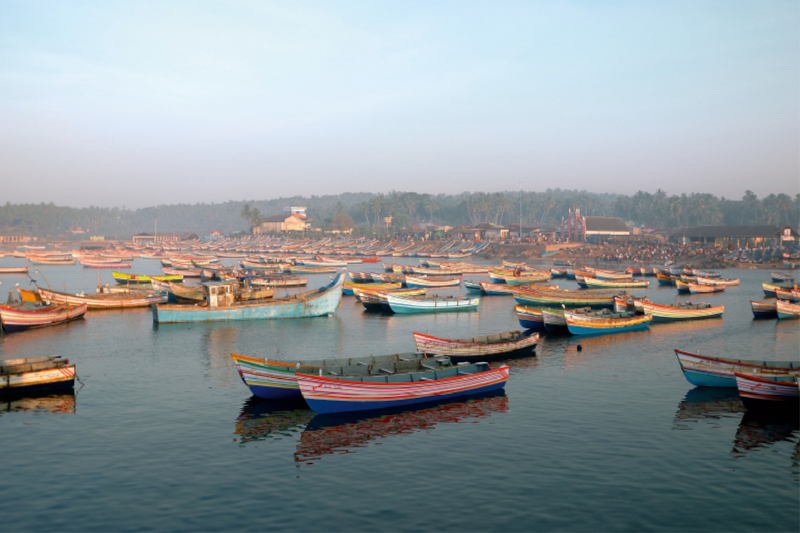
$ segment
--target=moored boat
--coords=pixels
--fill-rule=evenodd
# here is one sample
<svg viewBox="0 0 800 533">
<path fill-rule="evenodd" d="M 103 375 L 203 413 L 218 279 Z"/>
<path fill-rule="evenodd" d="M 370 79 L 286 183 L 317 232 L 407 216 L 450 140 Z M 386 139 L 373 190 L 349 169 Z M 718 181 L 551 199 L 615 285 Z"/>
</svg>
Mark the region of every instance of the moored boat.
<svg viewBox="0 0 800 533">
<path fill-rule="evenodd" d="M 534 350 L 539 340 L 539 333 L 528 335 L 520 331 L 510 331 L 502 333 L 458 339 L 446 339 L 415 332 L 413 333 L 417 350 L 424 353 L 449 357 L 454 363 L 465 362 L 474 362 L 507 358 L 510 357 L 535 355 Z"/>
<path fill-rule="evenodd" d="M 436 288 L 455 287 L 461 285 L 462 277 L 445 278 L 412 276 L 407 274 L 405 277 L 405 283 L 408 288 Z"/>
<path fill-rule="evenodd" d="M 643 300 L 634 300 L 635 309 L 641 309 L 647 315 L 652 315 L 653 322 L 675 321 L 708 318 L 716 318 L 721 317 L 724 311 L 724 306 L 713 306 L 707 303 L 700 303 L 694 304 L 690 302 L 681 302 L 664 305 L 658 304 Z"/>
<path fill-rule="evenodd" d="M 156 279 L 160 281 L 171 282 L 180 282 L 184 279 L 182 275 L 174 275 L 154 276 L 138 275 L 115 272 L 112 271 L 112 276 L 117 283 L 120 284 L 146 285 L 150 284 L 151 279 Z"/>
<path fill-rule="evenodd" d="M 0 360 L 0 396 L 11 396 L 52 391 L 73 387 L 75 378 L 75 365 L 60 356 L 44 356 L 16 359 Z"/>
<path fill-rule="evenodd" d="M 67 304 L 44 305 L 38 292 L 17 289 L 23 301 L 17 302 L 10 292 L 8 304 L 0 305 L 0 325 L 4 331 L 10 332 L 54 325 L 69 322 L 83 317 L 87 310 L 86 304 L 71 305 Z"/>
<path fill-rule="evenodd" d="M 149 307 L 154 304 L 166 302 L 168 297 L 166 294 L 147 294 L 141 295 L 133 293 L 127 294 L 86 294 L 82 293 L 73 295 L 65 292 L 61 292 L 48 289 L 39 288 L 39 293 L 44 300 L 49 303 L 53 302 L 77 305 L 87 304 L 89 310 L 124 308 Z"/>
<path fill-rule="evenodd" d="M 570 333 L 574 335 L 592 335 L 617 333 L 639 331 L 647 329 L 652 319 L 652 315 L 637 315 L 630 313 L 612 313 L 606 316 L 591 316 L 587 314 L 581 314 L 564 311 L 564 317 L 567 323 L 567 327 Z"/>
<path fill-rule="evenodd" d="M 748 410 L 752 410 L 778 413 L 786 411 L 796 412 L 800 406 L 800 388 L 798 388 L 798 375 L 776 378 L 769 378 L 758 375 L 735 372 L 734 376 L 739 395 L 743 403 Z"/>
<path fill-rule="evenodd" d="M 541 308 L 534 308 L 516 305 L 515 308 L 520 325 L 524 328 L 528 329 L 541 331 L 545 330 L 545 327 Z"/>
<path fill-rule="evenodd" d="M 444 297 L 436 296 L 414 297 L 400 296 L 389 293 L 385 293 L 386 300 L 393 312 L 400 314 L 414 314 L 425 313 L 448 312 L 475 311 L 480 303 L 480 298 L 464 297 Z"/>
<path fill-rule="evenodd" d="M 787 302 L 783 300 L 776 300 L 776 310 L 778 318 L 782 320 L 787 319 L 796 319 L 800 318 L 800 305 Z"/>
<path fill-rule="evenodd" d="M 770 303 L 751 300 L 750 302 L 753 313 L 755 318 L 777 318 L 777 306 L 775 302 Z"/>
<path fill-rule="evenodd" d="M 11 274 L 26 273 L 29 271 L 29 267 L 25 266 L 23 267 L 0 267 L 0 274 Z"/>
<path fill-rule="evenodd" d="M 343 284 L 343 294 L 346 296 L 353 296 L 356 289 L 377 290 L 395 289 L 403 287 L 401 283 L 354 283 L 346 280 Z"/>
<path fill-rule="evenodd" d="M 588 288 L 613 288 L 636 289 L 645 289 L 649 288 L 649 281 L 645 280 L 633 280 L 629 278 L 631 277 L 625 278 L 604 279 L 598 278 L 590 278 L 586 277 L 584 281 Z"/>
<path fill-rule="evenodd" d="M 734 359 L 706 356 L 674 349 L 685 378 L 693 385 L 703 387 L 736 387 L 735 372 L 755 374 L 768 378 L 786 376 L 796 376 L 800 371 L 800 361 L 773 361 Z"/>
<path fill-rule="evenodd" d="M 721 292 L 725 290 L 726 286 L 722 285 L 704 285 L 692 283 L 689 283 L 689 292 L 693 294 L 707 294 L 712 293 Z"/>
</svg>

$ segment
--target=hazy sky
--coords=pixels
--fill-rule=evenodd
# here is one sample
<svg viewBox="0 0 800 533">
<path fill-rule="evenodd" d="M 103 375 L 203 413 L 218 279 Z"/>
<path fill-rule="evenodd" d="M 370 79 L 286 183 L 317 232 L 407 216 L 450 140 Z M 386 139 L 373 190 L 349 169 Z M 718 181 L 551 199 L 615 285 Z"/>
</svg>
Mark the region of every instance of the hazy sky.
<svg viewBox="0 0 800 533">
<path fill-rule="evenodd" d="M 432 193 L 503 190 L 561 188 L 624 193 L 661 188 L 669 193 L 708 192 L 738 199 L 748 187 L 759 195 L 800 192 L 800 2 L 792 1 L 585 2 L 353 1 L 129 2 L 0 1 L 0 201 L 138 207 L 167 203 L 204 202 L 360 191 L 387 192 L 393 189 Z"/>
</svg>

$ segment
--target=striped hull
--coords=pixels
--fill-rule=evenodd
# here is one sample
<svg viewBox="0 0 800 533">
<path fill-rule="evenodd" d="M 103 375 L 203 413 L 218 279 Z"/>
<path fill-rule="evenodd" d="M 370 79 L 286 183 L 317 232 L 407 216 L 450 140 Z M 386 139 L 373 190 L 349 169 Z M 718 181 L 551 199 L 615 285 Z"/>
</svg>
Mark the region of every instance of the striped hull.
<svg viewBox="0 0 800 533">
<path fill-rule="evenodd" d="M 689 292 L 692 294 L 706 294 L 720 292 L 724 291 L 725 286 L 699 285 L 700 284 L 689 283 Z"/>
<path fill-rule="evenodd" d="M 157 295 L 149 297 L 137 298 L 139 297 L 125 298 L 121 297 L 103 298 L 97 295 L 78 296 L 40 288 L 39 292 L 44 301 L 70 304 L 75 305 L 87 305 L 89 309 L 105 309 L 146 307 L 167 301 L 167 295 Z"/>
<path fill-rule="evenodd" d="M 567 323 L 563 313 L 563 311 L 557 311 L 555 310 L 551 311 L 547 309 L 541 309 L 542 318 L 545 330 L 549 332 L 558 333 L 568 333 Z"/>
<path fill-rule="evenodd" d="M 637 281 L 629 280 L 627 281 L 619 279 L 613 280 L 609 280 L 599 279 L 599 275 L 598 278 L 584 278 L 584 283 L 590 288 L 616 288 L 639 289 L 645 289 L 649 288 L 649 281 Z"/>
<path fill-rule="evenodd" d="M 0 267 L 0 274 L 8 274 L 23 273 L 27 273 L 30 269 L 27 267 Z"/>
<path fill-rule="evenodd" d="M 125 263 L 107 263 L 97 262 L 81 261 L 80 263 L 83 267 L 88 268 L 130 268 L 133 264 L 129 262 Z"/>
<path fill-rule="evenodd" d="M 567 312 L 564 313 L 569 332 L 575 335 L 595 335 L 639 331 L 647 329 L 652 319 L 652 315 L 643 315 L 626 318 L 599 318 L 587 317 Z"/>
<path fill-rule="evenodd" d="M 83 317 L 87 310 L 87 304 L 71 306 L 54 306 L 49 309 L 46 307 L 40 310 L 28 311 L 11 309 L 5 306 L 0 306 L 0 321 L 4 330 L 9 332 L 53 325 L 63 323 Z"/>
<path fill-rule="evenodd" d="M 517 306 L 515 307 L 520 325 L 526 329 L 539 330 L 545 330 L 545 326 L 541 309 L 535 309 L 522 306 Z"/>
<path fill-rule="evenodd" d="M 496 284 L 484 282 L 480 282 L 479 286 L 481 291 L 485 294 L 491 296 L 510 296 L 514 294 L 512 288 L 505 284 Z"/>
<path fill-rule="evenodd" d="M 31 393 L 31 392 L 69 388 L 74 387 L 75 371 L 75 365 L 69 365 L 56 368 L 34 371 L 0 375 L 0 395 L 4 396 Z"/>
<path fill-rule="evenodd" d="M 273 367 L 267 364 L 263 360 L 236 355 L 232 355 L 235 364 L 240 377 L 245 384 L 255 396 L 265 399 L 289 399 L 302 397 L 294 372 L 284 370 L 279 367 Z"/>
<path fill-rule="evenodd" d="M 513 293 L 516 302 L 523 305 L 527 305 L 559 307 L 563 305 L 567 307 L 591 307 L 596 308 L 609 307 L 613 307 L 613 297 L 602 298 L 553 296 L 542 294 L 528 293 L 517 291 Z"/>
<path fill-rule="evenodd" d="M 755 301 L 750 301 L 754 317 L 759 318 L 773 318 L 777 317 L 777 305 L 774 303 L 767 303 Z"/>
<path fill-rule="evenodd" d="M 494 360 L 513 356 L 530 355 L 535 355 L 533 351 L 539 340 L 539 334 L 536 333 L 505 342 L 491 343 L 469 342 L 454 340 L 442 339 L 415 332 L 414 335 L 417 351 L 425 353 L 447 356 L 455 363 Z"/>
<path fill-rule="evenodd" d="M 735 373 L 740 372 L 752 373 L 756 372 L 763 376 L 776 376 L 797 375 L 800 371 L 800 363 L 779 363 L 786 366 L 776 366 L 776 362 L 770 366 L 769 362 L 753 360 L 742 360 L 715 358 L 674 350 L 681 368 L 687 380 L 693 385 L 703 387 L 736 387 Z"/>
<path fill-rule="evenodd" d="M 780 320 L 789 319 L 796 319 L 800 318 L 800 305 L 796 304 L 789 303 L 781 300 L 776 300 L 776 307 L 777 315 Z"/>
<path fill-rule="evenodd" d="M 470 311 L 476 310 L 480 302 L 480 298 L 464 298 L 442 299 L 425 300 L 399 297 L 391 294 L 386 294 L 386 300 L 392 311 L 399 314 L 409 314 Z"/>
<path fill-rule="evenodd" d="M 508 380 L 509 367 L 504 366 L 500 368 L 474 374 L 440 380 L 405 383 L 370 383 L 338 380 L 322 377 L 301 375 L 297 380 L 304 398 L 313 411 L 320 413 L 328 413 L 361 411 L 390 408 L 443 400 L 468 395 L 484 393 L 503 388 Z"/>
<path fill-rule="evenodd" d="M 691 309 L 653 304 L 649 302 L 641 301 L 637 301 L 637 308 L 640 304 L 645 313 L 653 316 L 653 322 L 660 322 L 686 320 L 721 317 L 724 311 L 724 306 L 707 307 L 700 309 Z"/>
<path fill-rule="evenodd" d="M 461 282 L 461 278 L 444 280 L 439 280 L 422 278 L 406 275 L 405 280 L 406 286 L 410 288 L 439 288 L 460 286 Z"/>
<path fill-rule="evenodd" d="M 776 411 L 789 409 L 796 410 L 800 404 L 800 392 L 796 379 L 791 381 L 778 381 L 752 375 L 736 373 L 735 378 L 736 386 L 743 403 L 748 410 L 757 410 Z"/>
</svg>

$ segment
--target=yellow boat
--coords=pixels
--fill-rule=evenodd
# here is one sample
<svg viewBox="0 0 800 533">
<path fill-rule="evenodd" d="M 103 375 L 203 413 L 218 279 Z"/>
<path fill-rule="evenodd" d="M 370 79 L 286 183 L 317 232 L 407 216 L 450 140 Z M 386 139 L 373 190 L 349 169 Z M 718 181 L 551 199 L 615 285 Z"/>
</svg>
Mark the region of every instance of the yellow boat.
<svg viewBox="0 0 800 533">
<path fill-rule="evenodd" d="M 150 276 L 138 275 L 115 272 L 112 271 L 112 275 L 116 282 L 120 284 L 133 284 L 146 285 L 150 284 L 152 279 L 168 282 L 181 283 L 183 280 L 183 276 L 179 275 Z"/>
</svg>

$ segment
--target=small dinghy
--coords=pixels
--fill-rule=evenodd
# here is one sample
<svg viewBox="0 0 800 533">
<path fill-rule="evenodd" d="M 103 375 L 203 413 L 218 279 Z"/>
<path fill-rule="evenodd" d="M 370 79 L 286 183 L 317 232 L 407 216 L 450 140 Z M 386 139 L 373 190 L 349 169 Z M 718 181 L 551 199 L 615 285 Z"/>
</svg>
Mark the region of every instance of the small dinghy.
<svg viewBox="0 0 800 533">
<path fill-rule="evenodd" d="M 520 331 L 510 331 L 502 333 L 458 339 L 446 339 L 415 332 L 413 333 L 418 351 L 442 356 L 447 356 L 454 362 L 472 362 L 506 358 L 518 356 L 526 356 L 535 355 L 534 350 L 539 340 L 539 333 L 528 335 Z"/>
</svg>

